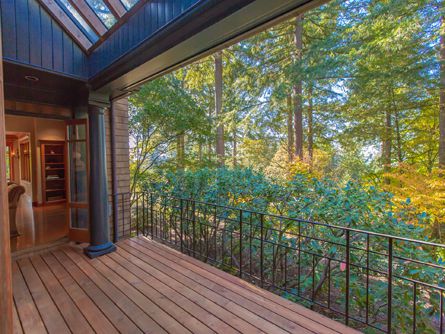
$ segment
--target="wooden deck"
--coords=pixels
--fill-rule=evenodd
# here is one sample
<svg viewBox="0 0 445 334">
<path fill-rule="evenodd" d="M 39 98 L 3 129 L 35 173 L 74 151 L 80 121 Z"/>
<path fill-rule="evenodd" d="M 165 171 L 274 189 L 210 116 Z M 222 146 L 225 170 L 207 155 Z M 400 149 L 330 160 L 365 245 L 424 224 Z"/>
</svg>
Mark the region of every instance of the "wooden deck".
<svg viewBox="0 0 445 334">
<path fill-rule="evenodd" d="M 148 239 L 139 237 L 118 243 L 118 252 L 92 260 L 83 255 L 80 248 L 67 246 L 38 256 L 18 260 L 13 263 L 13 283 L 15 332 L 20 333 L 115 333 L 272 333 L 358 333 L 350 328 L 248 283 L 208 265 Z"/>
</svg>

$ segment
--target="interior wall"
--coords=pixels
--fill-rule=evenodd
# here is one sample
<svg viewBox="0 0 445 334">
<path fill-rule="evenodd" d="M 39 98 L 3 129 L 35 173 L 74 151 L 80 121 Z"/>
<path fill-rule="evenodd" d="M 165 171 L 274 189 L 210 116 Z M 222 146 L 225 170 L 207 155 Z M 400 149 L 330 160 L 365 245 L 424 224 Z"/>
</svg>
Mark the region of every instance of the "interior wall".
<svg viewBox="0 0 445 334">
<path fill-rule="evenodd" d="M 21 132 L 26 132 L 30 134 L 31 150 L 31 186 L 32 190 L 31 195 L 33 203 L 41 204 L 42 202 L 41 163 L 40 154 L 40 140 L 46 140 L 65 141 L 65 121 L 47 119 L 31 117 L 21 116 L 5 115 L 5 123 L 6 131 Z M 19 166 L 18 156 L 16 156 L 14 163 Z M 22 184 L 27 188 L 28 184 Z"/>
</svg>

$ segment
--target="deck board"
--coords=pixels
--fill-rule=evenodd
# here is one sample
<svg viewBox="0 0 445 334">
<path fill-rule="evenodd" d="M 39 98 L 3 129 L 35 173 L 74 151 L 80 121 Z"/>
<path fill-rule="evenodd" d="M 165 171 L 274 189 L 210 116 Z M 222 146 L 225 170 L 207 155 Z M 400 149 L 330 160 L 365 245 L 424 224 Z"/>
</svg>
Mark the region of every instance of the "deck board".
<svg viewBox="0 0 445 334">
<path fill-rule="evenodd" d="M 358 333 L 350 328 L 248 283 L 151 240 L 139 237 L 119 242 L 117 252 L 92 260 L 84 256 L 81 249 L 76 246 L 65 246 L 47 253 L 19 260 L 13 264 L 13 287 L 15 308 L 14 317 L 15 333 L 119 333 L 303 333 L 335 334 L 342 333 Z"/>
</svg>

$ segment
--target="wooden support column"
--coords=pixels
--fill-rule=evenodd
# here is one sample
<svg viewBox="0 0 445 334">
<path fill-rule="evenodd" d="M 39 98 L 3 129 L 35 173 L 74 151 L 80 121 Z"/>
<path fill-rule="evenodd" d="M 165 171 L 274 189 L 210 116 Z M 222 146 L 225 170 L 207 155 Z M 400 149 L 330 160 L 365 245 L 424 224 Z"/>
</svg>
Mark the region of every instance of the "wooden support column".
<svg viewBox="0 0 445 334">
<path fill-rule="evenodd" d="M 0 61 L 0 333 L 10 334 L 13 328 L 12 319 L 12 288 L 11 265 L 10 238 L 8 199 L 6 180 L 6 156 L 5 151 L 6 145 L 5 130 L 4 101 L 3 62 Z M 0 29 L 0 59 L 2 59 L 2 53 L 1 26 Z"/>
<path fill-rule="evenodd" d="M 107 100 L 90 96 L 88 108 L 89 132 L 90 166 L 89 191 L 89 197 L 90 239 L 90 244 L 85 250 L 86 255 L 92 258 L 106 254 L 115 251 L 116 247 L 110 240 L 109 233 L 108 210 L 107 172 L 104 115 L 105 109 L 109 107 Z"/>
</svg>

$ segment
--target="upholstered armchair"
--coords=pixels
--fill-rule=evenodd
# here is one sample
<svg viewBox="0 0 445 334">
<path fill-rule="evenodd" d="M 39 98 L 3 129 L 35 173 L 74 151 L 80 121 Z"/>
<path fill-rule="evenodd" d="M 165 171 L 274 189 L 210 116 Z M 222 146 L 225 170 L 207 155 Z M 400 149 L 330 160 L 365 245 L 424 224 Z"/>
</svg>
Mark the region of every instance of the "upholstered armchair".
<svg viewBox="0 0 445 334">
<path fill-rule="evenodd" d="M 8 192 L 9 210 L 10 232 L 10 236 L 13 237 L 20 235 L 20 234 L 17 228 L 16 219 L 17 208 L 20 197 L 25 193 L 25 189 L 23 186 L 13 183 L 9 183 L 8 186 Z"/>
</svg>

